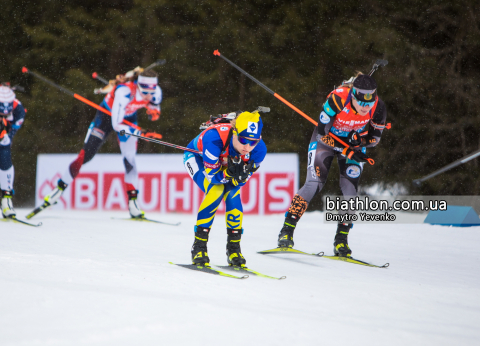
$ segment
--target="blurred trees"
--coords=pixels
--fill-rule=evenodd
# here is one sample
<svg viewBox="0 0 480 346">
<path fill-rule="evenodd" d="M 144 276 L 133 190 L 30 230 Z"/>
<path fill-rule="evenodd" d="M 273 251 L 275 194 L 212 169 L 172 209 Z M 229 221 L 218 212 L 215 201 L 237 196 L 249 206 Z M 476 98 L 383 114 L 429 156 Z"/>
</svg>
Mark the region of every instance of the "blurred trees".
<svg viewBox="0 0 480 346">
<path fill-rule="evenodd" d="M 89 76 L 95 71 L 109 79 L 138 65 L 145 66 L 160 58 L 167 60 L 167 65 L 157 68 L 164 93 L 161 121 L 151 124 L 141 115 L 140 125 L 162 132 L 166 141 L 186 145 L 199 131 L 197 126 L 212 114 L 241 109 L 252 110 L 259 105 L 270 106 L 273 111 L 264 116 L 264 138 L 270 152 L 298 152 L 301 159 L 301 184 L 304 179 L 306 167 L 305 157 L 313 126 L 213 54 L 216 49 L 315 119 L 326 96 L 333 88 L 359 70 L 367 73 L 377 58 L 389 59 L 389 65 L 376 73 L 380 97 L 386 102 L 392 130 L 386 130 L 378 147 L 368 151 L 376 161 L 375 167 L 366 167 L 361 185 L 403 183 L 409 188 L 411 180 L 429 173 L 479 148 L 480 142 L 479 82 L 480 78 L 480 5 L 475 1 L 365 1 L 265 0 L 228 1 L 146 0 L 79 1 L 49 0 L 3 0 L 2 5 L 0 38 L 3 45 L 0 68 L 0 79 L 27 87 L 27 94 L 16 94 L 28 110 L 24 127 L 18 132 L 13 145 L 13 158 L 16 170 L 16 205 L 33 204 L 36 157 L 39 153 L 76 153 L 81 149 L 88 125 L 94 116 L 94 110 L 67 95 L 21 73 L 21 67 L 25 66 L 96 102 L 102 101 L 92 90 L 100 84 Z M 411 189 L 411 193 L 440 194 L 480 194 L 479 169 L 477 159 L 428 181 L 419 191 Z M 139 153 L 176 152 L 169 148 L 142 142 L 139 146 Z M 333 169 L 325 191 L 339 193 L 337 171 Z M 100 151 L 119 152 L 115 139 L 112 135 Z"/>
</svg>

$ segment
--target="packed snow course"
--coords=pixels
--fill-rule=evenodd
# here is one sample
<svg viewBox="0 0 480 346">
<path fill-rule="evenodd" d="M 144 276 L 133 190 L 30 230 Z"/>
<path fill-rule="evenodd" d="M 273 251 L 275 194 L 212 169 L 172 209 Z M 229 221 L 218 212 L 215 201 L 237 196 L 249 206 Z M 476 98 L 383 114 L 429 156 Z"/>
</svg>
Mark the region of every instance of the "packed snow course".
<svg viewBox="0 0 480 346">
<path fill-rule="evenodd" d="M 283 215 L 261 216 L 245 215 L 242 251 L 250 268 L 272 276 L 286 275 L 287 279 L 280 281 L 252 276 L 243 281 L 184 269 L 168 263 L 190 263 L 190 250 L 193 239 L 194 215 L 149 213 L 148 217 L 169 222 L 183 222 L 178 227 L 111 219 L 129 216 L 124 212 L 90 212 L 46 210 L 32 220 L 44 222 L 37 228 L 0 221 L 0 346 L 69 345 L 228 345 L 432 345 L 477 344 L 480 337 L 478 322 L 480 318 L 480 227 L 457 228 L 415 224 L 356 224 L 348 238 L 355 258 L 378 264 L 391 263 L 385 270 L 321 258 L 291 254 L 261 255 L 255 252 L 276 247 L 277 235 L 283 221 Z M 305 213 L 294 234 L 295 248 L 304 251 L 331 254 L 335 225 L 323 223 L 321 212 Z M 209 254 L 212 264 L 226 265 L 224 216 L 218 215 L 209 240 Z M 20 210 L 16 212 L 21 219 L 29 210 Z"/>
</svg>

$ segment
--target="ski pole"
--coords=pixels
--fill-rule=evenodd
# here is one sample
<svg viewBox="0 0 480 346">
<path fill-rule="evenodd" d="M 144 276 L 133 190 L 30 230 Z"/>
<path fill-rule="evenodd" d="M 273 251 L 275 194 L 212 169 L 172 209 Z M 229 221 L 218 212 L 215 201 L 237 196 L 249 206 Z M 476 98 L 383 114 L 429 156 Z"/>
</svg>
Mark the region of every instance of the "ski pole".
<svg viewBox="0 0 480 346">
<path fill-rule="evenodd" d="M 104 113 L 111 116 L 111 112 L 104 108 L 87 99 L 82 96 L 72 92 L 53 82 L 35 72 L 31 71 L 25 67 L 23 67 L 21 72 L 30 74 L 50 85 L 79 100 Z M 143 129 L 137 125 L 133 123 L 123 119 L 122 123 L 138 130 L 143 131 Z"/>
<path fill-rule="evenodd" d="M 480 156 L 480 149 L 468 155 L 467 155 L 460 159 L 444 167 L 439 169 L 428 175 L 418 179 L 416 179 L 412 181 L 415 186 L 420 187 L 422 182 L 423 182 L 440 174 L 455 167 L 465 163 L 479 156 Z"/>
<path fill-rule="evenodd" d="M 373 66 L 371 71 L 369 72 L 369 76 L 372 76 L 379 67 L 383 67 L 387 65 L 388 63 L 388 61 L 386 60 L 378 59 Z"/>
<path fill-rule="evenodd" d="M 125 130 L 122 130 L 118 133 L 122 136 L 126 135 L 136 137 L 144 140 L 174 148 L 202 155 L 202 152 L 192 149 L 181 146 L 174 144 L 143 136 L 134 134 L 128 133 L 127 134 Z"/>
<path fill-rule="evenodd" d="M 213 54 L 220 57 L 243 74 L 249 78 L 260 86 L 272 95 L 295 111 L 316 126 L 319 124 L 310 117 L 292 104 L 276 93 L 267 87 L 262 83 L 252 76 L 235 64 L 225 57 L 221 55 L 221 53 L 216 49 Z M 340 143 L 345 147 L 349 147 L 349 145 L 343 141 L 338 137 L 332 133 L 328 134 Z M 371 158 L 366 159 L 371 166 L 376 162 Z"/>
<path fill-rule="evenodd" d="M 109 81 L 99 75 L 98 74 L 97 72 L 93 72 L 92 74 L 92 78 L 96 79 L 107 85 L 108 83 L 109 85 Z"/>
</svg>

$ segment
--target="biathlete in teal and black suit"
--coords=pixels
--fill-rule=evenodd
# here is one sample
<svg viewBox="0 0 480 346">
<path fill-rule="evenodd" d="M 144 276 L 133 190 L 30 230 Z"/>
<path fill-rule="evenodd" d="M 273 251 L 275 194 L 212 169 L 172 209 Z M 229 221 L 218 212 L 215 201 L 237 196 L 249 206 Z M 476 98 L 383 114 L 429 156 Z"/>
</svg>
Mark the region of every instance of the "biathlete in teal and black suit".
<svg viewBox="0 0 480 346">
<path fill-rule="evenodd" d="M 242 187 L 259 167 L 266 155 L 267 149 L 261 135 L 263 125 L 259 112 L 254 112 L 242 112 L 230 123 L 223 123 L 210 126 L 189 143 L 188 148 L 200 151 L 203 155 L 186 152 L 184 156 L 184 165 L 191 177 L 205 195 L 198 212 L 195 228 L 195 239 L 192 249 L 192 264 L 208 265 L 209 259 L 207 252 L 207 244 L 211 227 L 217 210 L 223 198 L 226 206 L 227 250 L 227 258 L 230 265 L 243 266 L 246 262 L 241 252 L 240 243 L 243 232 L 242 224 L 243 218 L 243 209 L 240 194 Z"/>
</svg>

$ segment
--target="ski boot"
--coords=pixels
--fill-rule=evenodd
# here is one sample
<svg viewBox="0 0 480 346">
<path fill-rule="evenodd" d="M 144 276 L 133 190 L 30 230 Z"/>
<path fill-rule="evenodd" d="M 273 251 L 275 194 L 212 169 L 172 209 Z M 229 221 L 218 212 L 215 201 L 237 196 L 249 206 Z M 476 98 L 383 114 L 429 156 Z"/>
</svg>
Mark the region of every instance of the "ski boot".
<svg viewBox="0 0 480 346">
<path fill-rule="evenodd" d="M 280 247 L 293 248 L 294 244 L 293 239 L 293 235 L 298 219 L 297 217 L 287 212 L 284 224 L 279 234 L 278 239 L 278 247 Z"/>
<path fill-rule="evenodd" d="M 351 257 L 352 252 L 348 244 L 348 237 L 349 231 L 353 226 L 353 224 L 340 223 L 342 224 L 338 224 L 337 231 L 334 241 L 334 252 L 335 256 L 346 257 Z"/>
<path fill-rule="evenodd" d="M 127 191 L 128 199 L 129 199 L 128 203 L 129 211 L 131 218 L 145 218 L 145 213 L 139 207 L 137 202 L 138 190 L 129 190 L 131 191 Z"/>
<path fill-rule="evenodd" d="M 9 190 L 0 190 L 0 194 L 2 197 L 1 202 L 1 206 L 2 214 L 3 218 L 13 218 L 17 215 L 16 214 L 15 210 L 13 209 L 13 205 L 12 201 L 13 191 Z"/>
<path fill-rule="evenodd" d="M 193 244 L 191 252 L 192 258 L 192 262 L 194 265 L 209 266 L 209 262 L 210 262 L 207 251 L 207 245 L 209 234 L 210 228 L 204 228 L 200 226 L 195 226 L 195 240 Z"/>
<path fill-rule="evenodd" d="M 57 185 L 54 190 L 52 190 L 49 194 L 44 197 L 44 205 L 45 203 L 48 207 L 57 203 L 61 197 L 64 191 L 67 188 L 68 184 L 64 183 L 60 178 L 57 183 Z"/>
<path fill-rule="evenodd" d="M 227 228 L 227 240 L 226 253 L 228 264 L 231 266 L 244 266 L 246 262 L 244 257 L 241 252 L 240 242 L 243 231 L 243 229 L 231 229 Z"/>
</svg>

